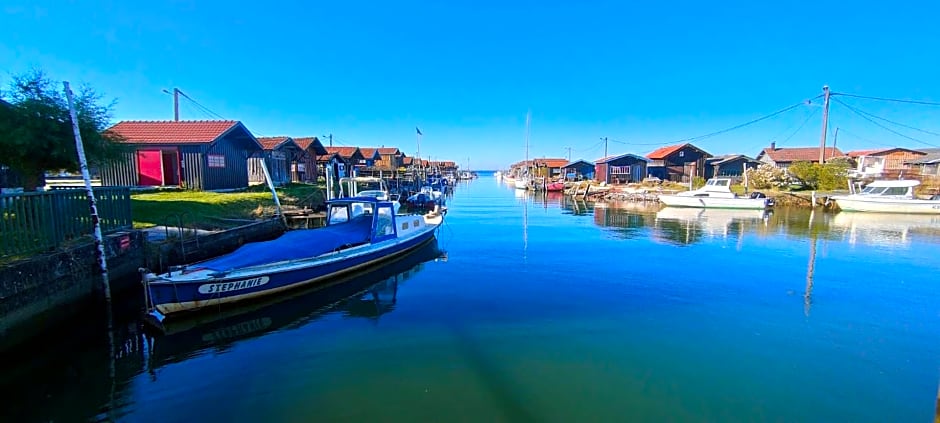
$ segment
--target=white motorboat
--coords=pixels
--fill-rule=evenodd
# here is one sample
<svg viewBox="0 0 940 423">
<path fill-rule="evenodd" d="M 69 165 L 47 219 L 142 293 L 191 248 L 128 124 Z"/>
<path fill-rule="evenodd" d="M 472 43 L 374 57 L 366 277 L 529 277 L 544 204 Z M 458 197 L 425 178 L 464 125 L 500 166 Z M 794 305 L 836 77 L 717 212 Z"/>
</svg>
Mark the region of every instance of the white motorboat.
<svg viewBox="0 0 940 423">
<path fill-rule="evenodd" d="M 920 199 L 914 195 L 914 188 L 921 183 L 916 180 L 884 180 L 871 182 L 859 193 L 831 197 L 842 211 L 919 214 L 940 214 L 940 195 L 935 195 L 930 199 Z"/>
<path fill-rule="evenodd" d="M 522 177 L 515 179 L 513 182 L 516 189 L 522 189 L 527 190 L 529 187 L 529 182 L 527 177 Z"/>
<path fill-rule="evenodd" d="M 699 189 L 670 195 L 660 195 L 659 200 L 667 206 L 676 207 L 709 208 L 734 209 L 766 209 L 773 206 L 773 200 L 758 192 L 754 192 L 749 196 L 740 196 L 730 191 L 731 179 L 727 178 L 714 178 L 707 181 L 706 185 Z"/>
</svg>

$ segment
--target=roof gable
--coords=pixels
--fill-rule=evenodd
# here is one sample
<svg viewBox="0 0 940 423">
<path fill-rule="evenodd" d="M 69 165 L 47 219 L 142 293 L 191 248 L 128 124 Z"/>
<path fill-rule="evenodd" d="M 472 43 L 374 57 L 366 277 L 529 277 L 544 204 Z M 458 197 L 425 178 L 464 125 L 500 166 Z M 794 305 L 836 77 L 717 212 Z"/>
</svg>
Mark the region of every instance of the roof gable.
<svg viewBox="0 0 940 423">
<path fill-rule="evenodd" d="M 632 157 L 641 161 L 647 162 L 651 161 L 648 158 L 633 154 L 629 153 L 618 155 L 613 156 L 609 156 L 595 160 L 595 163 L 605 163 L 627 157 Z"/>
<path fill-rule="evenodd" d="M 342 158 L 348 160 L 354 158 L 362 158 L 361 150 L 357 147 L 347 147 L 324 147 L 328 153 L 334 153 L 338 154 Z"/>
<path fill-rule="evenodd" d="M 377 160 L 381 159 L 381 155 L 378 148 L 366 147 L 359 147 L 360 151 L 365 160 Z"/>
<path fill-rule="evenodd" d="M 540 167 L 559 168 L 564 167 L 568 162 L 568 160 L 560 158 L 543 158 L 539 159 L 535 159 L 534 162 L 535 165 Z"/>
<path fill-rule="evenodd" d="M 379 147 L 378 150 L 379 154 L 384 155 L 397 155 L 401 154 L 401 153 L 400 149 L 393 147 Z"/>
<path fill-rule="evenodd" d="M 764 148 L 758 158 L 765 155 L 773 161 L 777 163 L 790 163 L 800 161 L 818 161 L 820 150 L 818 147 L 796 147 L 794 148 Z M 846 155 L 837 148 L 831 147 L 827 147 L 825 153 L 825 158 L 828 159 L 836 157 L 843 157 Z"/>
<path fill-rule="evenodd" d="M 244 128 L 239 121 L 121 121 L 105 131 L 118 135 L 121 142 L 135 144 L 200 144 L 211 143 L 238 127 Z"/>
<path fill-rule="evenodd" d="M 290 137 L 282 136 L 275 137 L 257 137 L 258 141 L 262 146 L 263 150 L 273 150 L 291 145 L 295 147 L 300 148 L 298 144 Z"/>
<path fill-rule="evenodd" d="M 855 158 L 863 156 L 875 156 L 884 155 L 896 152 L 906 152 L 921 155 L 928 154 L 922 151 L 909 149 L 905 148 L 895 147 L 893 148 L 872 149 L 868 150 L 856 150 L 850 151 L 844 154 L 850 157 Z"/>
<path fill-rule="evenodd" d="M 309 150 L 312 148 L 314 155 L 326 155 L 327 153 L 325 148 L 317 137 L 292 137 L 294 141 L 301 149 L 305 150 Z"/>
<path fill-rule="evenodd" d="M 585 160 L 581 159 L 578 159 L 578 160 L 566 163 L 563 167 L 563 168 L 567 168 L 576 167 L 580 165 L 587 166 L 594 166 L 594 164 Z"/>
</svg>

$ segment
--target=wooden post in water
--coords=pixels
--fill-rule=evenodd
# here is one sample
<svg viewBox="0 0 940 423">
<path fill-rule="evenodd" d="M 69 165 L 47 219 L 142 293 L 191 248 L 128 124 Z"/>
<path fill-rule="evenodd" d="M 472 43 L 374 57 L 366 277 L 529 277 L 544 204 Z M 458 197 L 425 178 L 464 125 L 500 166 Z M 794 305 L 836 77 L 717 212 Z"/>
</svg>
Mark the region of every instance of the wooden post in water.
<svg viewBox="0 0 940 423">
<path fill-rule="evenodd" d="M 744 191 L 746 195 L 748 192 L 748 177 L 747 172 L 748 168 L 747 166 L 747 162 L 745 161 L 742 166 L 743 168 L 743 173 Z"/>
<path fill-rule="evenodd" d="M 277 214 L 280 216 L 282 221 L 287 225 L 287 221 L 285 216 L 284 216 L 278 195 L 268 169 L 266 165 L 266 161 L 262 156 L 261 163 L 261 167 L 269 188 L 272 193 L 273 198 L 275 205 Z"/>
<path fill-rule="evenodd" d="M 64 81 L 63 83 L 68 105 L 70 118 L 74 135 L 80 169 L 86 190 L 86 194 L 88 200 L 93 228 L 96 251 L 96 260 L 99 266 L 99 270 L 101 275 L 104 294 L 110 314 L 111 292 L 107 263 L 100 221 L 98 213 L 96 201 L 93 190 L 86 157 L 83 146 L 77 114 L 74 107 L 73 99 L 73 95 L 68 82 Z"/>
<path fill-rule="evenodd" d="M 830 90 L 828 86 L 823 87 L 824 94 L 823 117 L 819 156 L 819 164 L 823 164 L 825 161 L 826 141 L 830 100 Z"/>
</svg>

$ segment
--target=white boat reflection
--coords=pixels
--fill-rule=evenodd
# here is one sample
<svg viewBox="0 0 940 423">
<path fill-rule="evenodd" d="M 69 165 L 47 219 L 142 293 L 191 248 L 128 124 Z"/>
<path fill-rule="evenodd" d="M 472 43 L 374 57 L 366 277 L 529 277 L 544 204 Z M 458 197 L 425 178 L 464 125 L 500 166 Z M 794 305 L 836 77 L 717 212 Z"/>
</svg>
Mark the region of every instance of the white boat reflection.
<svg viewBox="0 0 940 423">
<path fill-rule="evenodd" d="M 665 223 L 669 222 L 682 224 L 687 231 L 694 231 L 700 234 L 715 237 L 727 237 L 732 231 L 733 223 L 748 224 L 766 224 L 771 212 L 763 210 L 707 209 L 665 207 L 656 214 L 657 226 L 661 226 Z M 735 233 L 740 233 L 743 228 L 739 225 Z"/>
<path fill-rule="evenodd" d="M 860 242 L 867 245 L 901 246 L 910 244 L 912 235 L 919 233 L 924 234 L 940 235 L 940 216 L 934 215 L 891 214 L 877 213 L 861 213 L 839 212 L 831 221 L 831 228 L 844 230 L 849 244 L 854 245 Z"/>
</svg>

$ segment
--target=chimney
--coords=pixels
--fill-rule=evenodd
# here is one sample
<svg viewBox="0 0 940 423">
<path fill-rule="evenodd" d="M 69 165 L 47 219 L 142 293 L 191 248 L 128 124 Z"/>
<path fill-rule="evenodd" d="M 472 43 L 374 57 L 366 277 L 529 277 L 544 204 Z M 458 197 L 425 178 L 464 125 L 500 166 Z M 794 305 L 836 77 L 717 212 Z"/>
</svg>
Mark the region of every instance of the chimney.
<svg viewBox="0 0 940 423">
<path fill-rule="evenodd" d="M 770 144 L 770 149 L 772 150 L 776 150 L 776 145 L 775 141 L 772 141 Z"/>
</svg>

